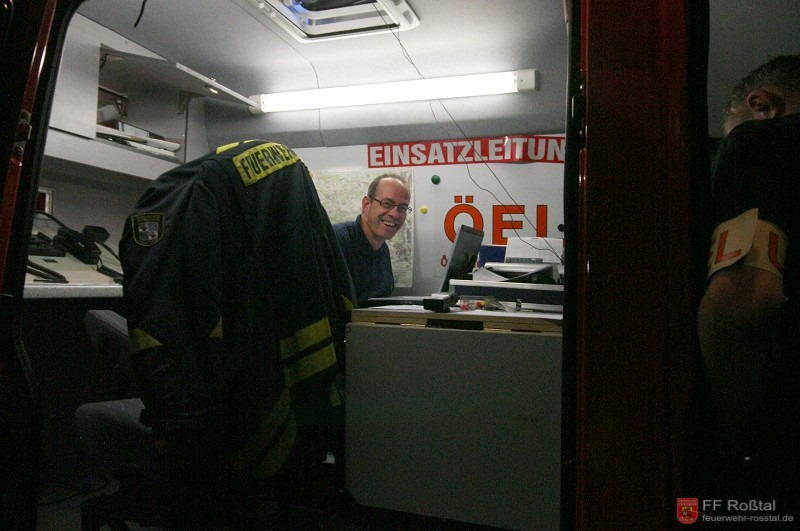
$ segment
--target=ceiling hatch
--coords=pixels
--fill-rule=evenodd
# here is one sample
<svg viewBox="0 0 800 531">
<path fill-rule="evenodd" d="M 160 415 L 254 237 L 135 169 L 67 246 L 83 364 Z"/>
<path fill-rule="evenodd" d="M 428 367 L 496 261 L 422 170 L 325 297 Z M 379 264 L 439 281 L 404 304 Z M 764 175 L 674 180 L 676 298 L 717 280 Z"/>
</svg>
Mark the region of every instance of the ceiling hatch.
<svg viewBox="0 0 800 531">
<path fill-rule="evenodd" d="M 309 42 L 389 31 L 401 31 L 415 28 L 419 23 L 419 19 L 406 0 L 234 0 L 234 2 L 251 14 L 264 24 L 270 27 L 277 25 L 301 42 Z"/>
</svg>

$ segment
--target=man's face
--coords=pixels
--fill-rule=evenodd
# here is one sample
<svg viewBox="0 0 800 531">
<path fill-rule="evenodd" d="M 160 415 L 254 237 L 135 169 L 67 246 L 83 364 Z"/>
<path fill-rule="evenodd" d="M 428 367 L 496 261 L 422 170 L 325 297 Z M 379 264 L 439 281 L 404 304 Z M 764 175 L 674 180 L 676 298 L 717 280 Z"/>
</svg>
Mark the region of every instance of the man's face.
<svg viewBox="0 0 800 531">
<path fill-rule="evenodd" d="M 408 206 L 410 201 L 408 191 L 402 183 L 395 179 L 387 178 L 379 182 L 373 199 L 366 197 L 362 200 L 362 217 L 366 222 L 366 235 L 372 242 L 389 240 L 401 229 L 407 217 L 407 213 L 403 213 L 396 207 L 388 209 L 381 205 L 381 201 L 391 200 L 395 205 Z"/>
</svg>

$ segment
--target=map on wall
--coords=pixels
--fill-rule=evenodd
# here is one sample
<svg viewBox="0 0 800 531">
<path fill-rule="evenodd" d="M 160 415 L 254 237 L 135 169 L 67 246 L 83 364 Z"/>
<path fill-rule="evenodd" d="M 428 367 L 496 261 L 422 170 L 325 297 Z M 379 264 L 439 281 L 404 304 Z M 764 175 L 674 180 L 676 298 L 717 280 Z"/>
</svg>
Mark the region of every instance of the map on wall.
<svg viewBox="0 0 800 531">
<path fill-rule="evenodd" d="M 408 180 L 413 195 L 412 173 L 408 170 L 389 170 L 384 168 L 379 170 L 355 169 L 314 172 L 312 176 L 321 201 L 327 212 L 332 223 L 354 220 L 361 211 L 361 201 L 366 194 L 370 181 L 384 173 L 396 173 Z M 413 275 L 413 216 L 409 214 L 402 229 L 388 243 L 391 252 L 392 264 L 396 287 L 411 287 Z"/>
</svg>

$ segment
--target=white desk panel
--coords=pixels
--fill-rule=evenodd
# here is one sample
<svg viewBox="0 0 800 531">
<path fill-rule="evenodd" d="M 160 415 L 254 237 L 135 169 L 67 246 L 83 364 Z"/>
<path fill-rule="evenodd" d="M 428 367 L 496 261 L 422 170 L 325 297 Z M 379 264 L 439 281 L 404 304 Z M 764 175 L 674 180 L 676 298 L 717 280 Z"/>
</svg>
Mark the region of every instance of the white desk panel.
<svg viewBox="0 0 800 531">
<path fill-rule="evenodd" d="M 561 335 L 491 330 L 473 331 L 353 322 L 347 328 L 347 439 L 346 482 L 351 495 L 363 505 L 511 529 L 559 529 L 560 471 Z"/>
</svg>

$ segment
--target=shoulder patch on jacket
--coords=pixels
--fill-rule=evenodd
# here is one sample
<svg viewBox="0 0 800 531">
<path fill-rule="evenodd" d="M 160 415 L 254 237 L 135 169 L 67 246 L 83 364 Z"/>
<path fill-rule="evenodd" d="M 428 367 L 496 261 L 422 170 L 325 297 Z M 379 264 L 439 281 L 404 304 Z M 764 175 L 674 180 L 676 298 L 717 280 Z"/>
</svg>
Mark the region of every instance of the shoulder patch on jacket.
<svg viewBox="0 0 800 531">
<path fill-rule="evenodd" d="M 141 246 L 152 246 L 163 238 L 165 214 L 161 213 L 146 213 L 131 216 L 131 226 L 133 239 L 135 243 Z"/>
</svg>

